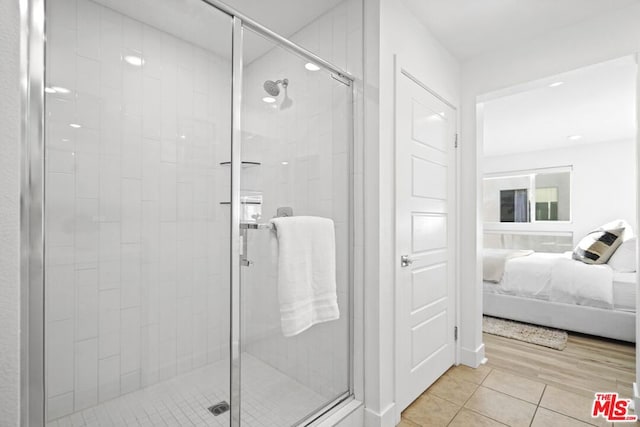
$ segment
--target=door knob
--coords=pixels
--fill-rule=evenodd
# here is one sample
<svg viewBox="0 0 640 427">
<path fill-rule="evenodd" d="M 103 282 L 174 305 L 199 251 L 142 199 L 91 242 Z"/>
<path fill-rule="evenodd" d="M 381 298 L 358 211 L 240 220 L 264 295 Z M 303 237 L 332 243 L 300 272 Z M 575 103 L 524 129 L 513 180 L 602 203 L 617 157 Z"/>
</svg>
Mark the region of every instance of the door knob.
<svg viewBox="0 0 640 427">
<path fill-rule="evenodd" d="M 412 258 L 411 260 L 409 256 L 410 255 L 402 255 L 401 258 L 401 267 L 406 267 L 412 264 L 413 262 Z"/>
</svg>

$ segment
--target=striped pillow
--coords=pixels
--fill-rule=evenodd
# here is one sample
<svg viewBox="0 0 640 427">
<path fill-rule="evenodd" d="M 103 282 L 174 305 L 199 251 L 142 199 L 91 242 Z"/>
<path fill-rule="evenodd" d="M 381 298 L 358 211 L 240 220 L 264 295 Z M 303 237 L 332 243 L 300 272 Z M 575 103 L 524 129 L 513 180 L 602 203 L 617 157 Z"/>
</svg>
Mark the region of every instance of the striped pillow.
<svg viewBox="0 0 640 427">
<path fill-rule="evenodd" d="M 625 228 L 621 228 L 603 229 L 601 228 L 590 233 L 581 240 L 573 252 L 573 259 L 581 261 L 588 264 L 605 264 L 621 244 Z"/>
</svg>

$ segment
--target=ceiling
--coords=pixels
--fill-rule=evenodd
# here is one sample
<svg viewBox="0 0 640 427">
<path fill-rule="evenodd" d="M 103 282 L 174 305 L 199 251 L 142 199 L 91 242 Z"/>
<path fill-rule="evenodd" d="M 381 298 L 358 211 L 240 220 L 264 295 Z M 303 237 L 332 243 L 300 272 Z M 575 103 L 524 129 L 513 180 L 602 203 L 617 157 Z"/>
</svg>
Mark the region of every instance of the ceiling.
<svg viewBox="0 0 640 427">
<path fill-rule="evenodd" d="M 227 4 L 242 14 L 283 36 L 289 37 L 338 5 L 344 0 L 256 0 L 226 0 Z M 253 37 L 250 43 L 245 43 L 244 56 L 246 63 L 251 62 L 273 48 L 273 43 Z"/>
<path fill-rule="evenodd" d="M 223 57 L 229 58 L 231 54 L 231 19 L 226 15 L 200 1 L 186 0 L 159 1 L 155 0 L 96 0 L 96 2 L 137 20 L 145 23 L 209 50 Z M 224 2 L 232 8 L 281 35 L 289 37 L 343 1 L 343 0 L 228 0 Z M 249 63 L 273 47 L 273 43 L 257 38 L 251 38 L 251 42 L 245 45 L 244 56 L 245 62 Z"/>
<path fill-rule="evenodd" d="M 484 137 L 484 154 L 488 156 L 535 151 L 567 147 L 576 147 L 586 144 L 635 138 L 636 128 L 635 120 L 636 66 L 633 57 L 626 57 L 573 71 L 527 84 L 513 89 L 510 94 L 484 103 L 483 133 Z M 553 82 L 563 82 L 562 86 L 550 87 Z M 568 139 L 573 135 L 581 135 L 580 139 Z"/>
<path fill-rule="evenodd" d="M 239 12 L 282 35 L 289 36 L 341 3 L 344 0 L 267 0 L 227 0 L 226 3 Z"/>
<path fill-rule="evenodd" d="M 497 49 L 512 46 L 550 31 L 574 24 L 601 14 L 639 2 L 640 0 L 503 0 L 403 0 L 422 22 L 426 23 L 433 35 L 458 59 L 463 60 Z"/>
</svg>

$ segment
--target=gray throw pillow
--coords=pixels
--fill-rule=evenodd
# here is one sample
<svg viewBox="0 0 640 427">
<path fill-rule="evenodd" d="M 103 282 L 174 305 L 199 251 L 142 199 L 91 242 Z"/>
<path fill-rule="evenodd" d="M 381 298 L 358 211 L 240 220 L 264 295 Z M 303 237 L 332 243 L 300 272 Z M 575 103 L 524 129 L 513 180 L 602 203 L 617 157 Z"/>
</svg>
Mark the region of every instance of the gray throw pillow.
<svg viewBox="0 0 640 427">
<path fill-rule="evenodd" d="M 579 242 L 573 253 L 573 259 L 581 261 L 588 264 L 605 264 L 621 244 L 623 235 L 625 228 L 619 228 L 605 229 L 601 228 L 590 233 Z"/>
</svg>

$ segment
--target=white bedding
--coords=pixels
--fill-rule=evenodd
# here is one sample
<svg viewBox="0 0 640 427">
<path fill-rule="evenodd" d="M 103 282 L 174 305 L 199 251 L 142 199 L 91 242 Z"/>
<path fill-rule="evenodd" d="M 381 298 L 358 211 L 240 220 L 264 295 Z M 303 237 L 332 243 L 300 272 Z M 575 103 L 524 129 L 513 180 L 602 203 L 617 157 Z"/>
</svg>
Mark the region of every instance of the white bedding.
<svg viewBox="0 0 640 427">
<path fill-rule="evenodd" d="M 511 259 L 506 263 L 502 280 L 497 284 L 492 285 L 487 283 L 484 288 L 494 286 L 496 293 L 500 293 L 564 303 L 591 306 L 601 308 L 614 308 L 613 270 L 607 265 L 589 265 L 571 259 L 571 252 L 563 254 L 551 253 L 534 253 L 528 256 Z"/>
<path fill-rule="evenodd" d="M 613 281 L 613 299 L 614 309 L 618 310 L 631 311 L 635 312 L 636 300 L 636 273 L 626 273 L 614 272 Z"/>
<path fill-rule="evenodd" d="M 483 255 L 483 278 L 485 281 L 498 282 L 502 279 L 504 272 L 505 265 L 508 260 L 533 254 L 534 251 L 530 250 L 491 249 L 485 249 Z"/>
<path fill-rule="evenodd" d="M 550 300 L 563 303 L 592 306 L 602 308 L 613 308 L 613 269 L 606 264 L 596 265 L 590 265 L 572 259 L 570 253 L 569 254 L 557 259 L 553 264 L 551 271 L 551 291 Z"/>
<path fill-rule="evenodd" d="M 549 299 L 550 294 L 551 276 L 551 270 L 553 263 L 563 254 L 545 253 L 534 253 L 526 257 L 522 257 L 509 260 L 505 266 L 504 274 L 499 286 L 505 293 L 516 295 L 532 297 L 543 299 Z"/>
</svg>

